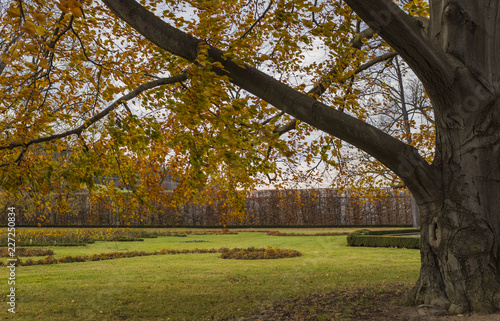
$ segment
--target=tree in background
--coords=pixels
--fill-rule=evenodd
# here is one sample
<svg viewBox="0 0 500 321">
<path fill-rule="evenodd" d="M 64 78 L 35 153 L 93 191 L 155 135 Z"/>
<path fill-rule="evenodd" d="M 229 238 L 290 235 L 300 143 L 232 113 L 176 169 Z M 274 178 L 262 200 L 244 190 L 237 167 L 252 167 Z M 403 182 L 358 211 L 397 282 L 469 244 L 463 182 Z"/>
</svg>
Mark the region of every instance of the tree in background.
<svg viewBox="0 0 500 321">
<path fill-rule="evenodd" d="M 40 1 L 13 3 L 4 8 L 1 75 L 2 95 L 2 188 L 12 191 L 12 186 L 47 191 L 56 179 L 63 178 L 67 188 L 79 188 L 84 182 L 92 191 L 92 178 L 118 172 L 138 202 L 146 202 L 161 194 L 156 182 L 164 165 L 181 180 L 176 200 L 207 197 L 199 192 L 213 186 L 228 193 L 228 214 L 242 207 L 237 194 L 267 178 L 279 177 L 281 169 L 275 161 L 301 159 L 313 166 L 318 158 L 326 164 L 344 166 L 341 140 L 365 152 L 389 169 L 410 189 L 420 209 L 422 232 L 422 272 L 411 296 L 412 301 L 442 306 L 455 313 L 471 310 L 490 312 L 500 309 L 500 219 L 498 214 L 500 185 L 498 99 L 500 88 L 496 66 L 498 41 L 494 35 L 498 27 L 497 2 L 452 0 L 430 1 L 430 13 L 424 1 L 281 1 L 164 1 L 104 0 L 105 8 L 99 2 L 64 0 L 52 7 Z M 358 76 L 399 54 L 422 82 L 433 108 L 426 112 L 435 125 L 435 136 L 426 137 L 432 130 L 423 129 L 403 115 L 404 138 L 390 135 L 372 116 L 386 107 L 364 100 L 364 88 L 377 85 Z M 67 160 L 54 164 L 52 154 L 68 150 Z M 408 136 L 408 127 L 417 135 L 426 135 L 421 146 Z M 140 108 L 126 103 L 141 93 Z M 307 58 L 318 50 L 325 52 L 320 60 Z M 435 144 L 432 163 L 429 159 L 433 140 Z M 315 135 L 317 129 L 326 135 Z"/>
</svg>

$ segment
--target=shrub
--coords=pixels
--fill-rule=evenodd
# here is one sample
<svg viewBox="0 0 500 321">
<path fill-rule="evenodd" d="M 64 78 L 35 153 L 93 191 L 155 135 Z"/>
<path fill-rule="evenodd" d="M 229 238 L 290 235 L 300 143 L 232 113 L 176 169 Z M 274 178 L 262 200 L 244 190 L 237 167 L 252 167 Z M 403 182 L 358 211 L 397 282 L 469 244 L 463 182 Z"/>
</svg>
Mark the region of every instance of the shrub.
<svg viewBox="0 0 500 321">
<path fill-rule="evenodd" d="M 269 231 L 268 230 L 267 235 L 274 236 L 332 236 L 347 235 L 350 233 L 348 232 L 334 232 L 314 233 L 285 233 L 278 231 Z"/>
<path fill-rule="evenodd" d="M 43 259 L 35 260 L 29 259 L 25 261 L 18 259 L 15 263 L 16 266 L 21 266 L 40 265 L 66 263 L 94 261 L 108 260 L 118 258 L 124 258 L 142 256 L 173 254 L 206 253 L 221 253 L 221 258 L 254 260 L 257 259 L 275 259 L 280 258 L 302 256 L 300 252 L 293 250 L 266 248 L 268 249 L 255 249 L 257 248 L 241 249 L 237 248 L 233 249 L 224 248 L 216 249 L 195 249 L 191 250 L 185 249 L 180 250 L 170 249 L 164 249 L 152 252 L 137 251 L 121 252 L 111 252 L 98 254 L 86 255 L 67 256 L 56 259 L 51 256 L 49 256 Z M 6 266 L 6 263 L 0 261 L 0 266 Z"/>
<path fill-rule="evenodd" d="M 231 235 L 238 234 L 238 232 L 236 232 L 228 230 L 208 230 L 202 231 L 196 230 L 198 231 L 183 231 L 179 233 L 183 233 L 187 235 Z"/>
<path fill-rule="evenodd" d="M 270 259 L 289 258 L 293 257 L 302 256 L 300 252 L 293 250 L 284 249 L 262 248 L 256 248 L 252 247 L 247 249 L 236 248 L 230 249 L 225 249 L 219 257 L 225 259 L 249 260 L 264 259 Z"/>
<path fill-rule="evenodd" d="M 44 263 L 41 264 L 53 264 L 58 263 L 58 260 L 50 256 L 48 257 L 44 258 L 46 259 L 40 260 Z M 21 263 L 20 265 L 22 265 Z"/>
<path fill-rule="evenodd" d="M 348 246 L 357 246 L 355 245 L 354 244 L 354 239 L 359 236 L 368 234 L 371 232 L 367 229 L 361 229 L 363 230 L 358 230 L 348 234 L 347 238 L 347 242 Z"/>
<path fill-rule="evenodd" d="M 404 236 L 391 236 L 385 234 L 397 234 L 402 232 L 407 233 L 418 231 L 417 229 L 411 230 L 399 230 L 377 231 L 372 231 L 365 229 L 353 232 L 347 236 L 347 240 L 348 246 L 355 246 L 378 247 L 392 247 L 414 249 L 420 249 L 420 237 Z"/>
<path fill-rule="evenodd" d="M 49 249 L 42 249 L 34 248 L 36 249 L 25 248 L 21 248 L 19 247 L 15 249 L 15 255 L 18 256 L 30 257 L 35 256 L 43 256 L 54 255 L 53 251 Z M 1 248 L 0 251 L 0 257 L 9 257 L 11 256 L 9 251 L 8 248 Z"/>
<path fill-rule="evenodd" d="M 400 229 L 382 230 L 372 231 L 368 230 L 370 235 L 379 235 L 396 234 L 400 234 L 419 233 L 420 231 L 420 229 L 416 228 L 412 229 Z"/>
<path fill-rule="evenodd" d="M 43 259 L 35 260 L 29 259 L 24 262 L 19 259 L 15 262 L 16 266 L 42 265 L 51 264 L 95 261 L 108 260 L 118 258 L 124 258 L 140 256 L 160 255 L 169 254 L 178 254 L 201 253 L 219 253 L 229 250 L 224 248 L 222 249 L 196 249 L 192 250 L 184 249 L 180 250 L 168 249 L 163 249 L 158 251 L 150 252 L 139 251 L 117 252 L 102 253 L 100 254 L 85 255 L 67 256 L 56 259 L 51 256 Z M 0 261 L 0 266 L 6 266 L 6 263 Z"/>
<path fill-rule="evenodd" d="M 118 228 L 98 229 L 84 228 L 82 229 L 19 229 L 16 233 L 16 245 L 21 246 L 81 246 L 99 241 L 141 241 L 145 238 L 155 238 L 159 236 L 186 236 L 185 234 L 181 235 L 176 232 L 148 231 L 140 229 Z M 0 230 L 0 246 L 6 246 L 8 237 L 6 230 Z"/>
<path fill-rule="evenodd" d="M 134 236 L 116 236 L 108 239 L 105 241 L 122 242 L 140 241 L 144 241 L 144 239 L 142 238 L 138 238 Z"/>
</svg>

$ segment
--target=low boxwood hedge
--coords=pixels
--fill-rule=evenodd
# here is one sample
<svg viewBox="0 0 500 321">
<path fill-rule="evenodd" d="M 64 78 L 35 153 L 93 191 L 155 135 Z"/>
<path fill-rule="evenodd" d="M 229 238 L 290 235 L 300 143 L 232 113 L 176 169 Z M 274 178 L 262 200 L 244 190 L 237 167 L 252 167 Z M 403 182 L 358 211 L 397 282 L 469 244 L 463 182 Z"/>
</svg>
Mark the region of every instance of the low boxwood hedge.
<svg viewBox="0 0 500 321">
<path fill-rule="evenodd" d="M 420 249 L 420 237 L 405 236 L 397 235 L 399 236 L 386 235 L 389 234 L 399 234 L 420 232 L 418 229 L 395 230 L 373 231 L 366 229 L 353 232 L 347 236 L 347 240 L 348 246 L 382 247 L 392 247 L 412 249 Z"/>
<path fill-rule="evenodd" d="M 277 249 L 269 248 L 257 248 L 251 247 L 246 249 L 239 248 L 227 249 L 227 251 L 223 251 L 219 257 L 225 259 L 248 260 L 269 259 L 290 258 L 300 256 L 303 254 L 295 250 L 286 249 L 282 249 L 276 248 Z"/>
</svg>

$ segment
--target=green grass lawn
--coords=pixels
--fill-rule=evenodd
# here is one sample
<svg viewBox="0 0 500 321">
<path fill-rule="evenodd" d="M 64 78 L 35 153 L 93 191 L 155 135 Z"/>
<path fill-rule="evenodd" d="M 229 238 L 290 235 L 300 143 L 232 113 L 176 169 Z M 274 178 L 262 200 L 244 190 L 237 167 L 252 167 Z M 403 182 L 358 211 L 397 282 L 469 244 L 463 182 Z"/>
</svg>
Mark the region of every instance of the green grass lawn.
<svg viewBox="0 0 500 321">
<path fill-rule="evenodd" d="M 153 251 L 163 249 L 182 249 L 234 247 L 266 247 L 294 249 L 304 253 L 301 257 L 273 260 L 259 260 L 249 261 L 220 259 L 218 254 L 189 254 L 163 255 L 116 259 L 104 261 L 31 266 L 16 267 L 16 314 L 8 313 L 8 304 L 0 301 L 0 318 L 17 320 L 192 320 L 221 319 L 248 315 L 260 309 L 263 305 L 295 295 L 358 288 L 379 290 L 396 283 L 412 284 L 417 280 L 420 262 L 419 252 L 415 250 L 384 248 L 362 248 L 346 247 L 346 236 L 269 236 L 261 232 L 241 232 L 235 235 L 192 235 L 185 237 L 160 237 L 139 242 L 98 242 L 82 247 L 51 247 L 57 257 L 121 251 Z M 8 268 L 0 268 L 1 299 L 5 301 L 8 293 Z M 293 230 L 300 233 L 324 232 L 326 230 Z M 203 240 L 209 242 L 185 243 L 192 240 Z M 292 230 L 279 229 L 288 232 Z"/>
</svg>

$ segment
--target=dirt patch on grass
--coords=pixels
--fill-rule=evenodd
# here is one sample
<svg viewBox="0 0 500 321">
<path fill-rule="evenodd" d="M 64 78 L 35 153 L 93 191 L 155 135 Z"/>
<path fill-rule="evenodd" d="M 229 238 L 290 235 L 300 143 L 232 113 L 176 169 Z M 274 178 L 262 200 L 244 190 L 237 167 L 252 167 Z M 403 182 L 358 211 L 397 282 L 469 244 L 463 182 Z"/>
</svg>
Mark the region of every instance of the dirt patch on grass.
<svg viewBox="0 0 500 321">
<path fill-rule="evenodd" d="M 344 320 L 363 321 L 361 320 L 392 321 L 400 320 L 405 321 L 500 321 L 500 314 L 488 315 L 467 314 L 461 315 L 450 315 L 443 311 L 430 306 L 410 307 L 402 304 L 402 300 L 410 289 L 407 285 L 395 285 L 376 290 L 366 290 L 360 289 L 339 291 L 327 293 L 306 295 L 293 297 L 262 306 L 259 312 L 237 320 L 243 321 L 258 320 L 292 320 L 296 321 L 300 320 L 309 321 L 333 320 L 337 321 Z"/>
</svg>

